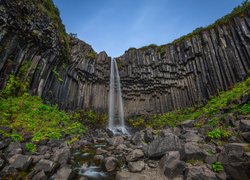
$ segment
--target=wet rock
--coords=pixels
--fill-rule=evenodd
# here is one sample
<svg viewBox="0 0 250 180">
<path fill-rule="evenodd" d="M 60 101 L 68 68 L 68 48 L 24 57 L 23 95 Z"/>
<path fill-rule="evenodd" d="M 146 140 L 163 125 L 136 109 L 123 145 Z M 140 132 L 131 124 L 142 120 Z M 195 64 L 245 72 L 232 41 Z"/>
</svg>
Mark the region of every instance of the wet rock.
<svg viewBox="0 0 250 180">
<path fill-rule="evenodd" d="M 143 157 L 144 155 L 143 151 L 140 149 L 136 149 L 132 151 L 126 156 L 126 161 L 129 161 L 127 162 L 132 161 L 138 160 L 138 159 Z"/>
<path fill-rule="evenodd" d="M 240 131 L 245 132 L 250 132 L 250 120 L 241 120 L 239 126 Z"/>
<path fill-rule="evenodd" d="M 180 160 L 180 153 L 177 151 L 172 151 L 168 152 L 161 158 L 159 166 L 160 166 L 160 168 L 163 172 L 167 178 L 172 179 L 183 179 L 184 171 L 185 173 L 186 166 L 185 162 L 181 161 Z"/>
<path fill-rule="evenodd" d="M 158 137 L 153 141 L 149 144 L 148 145 L 145 150 L 146 150 L 146 155 L 151 158 L 154 158 L 163 156 L 167 151 L 171 151 L 180 150 L 181 148 L 181 143 L 178 137 L 175 135 L 171 133 L 167 133 L 165 137 Z"/>
<path fill-rule="evenodd" d="M 123 144 L 124 140 L 125 139 L 121 136 L 115 136 L 113 137 L 109 139 L 108 138 L 108 143 L 113 146 L 117 146 L 121 144 Z"/>
<path fill-rule="evenodd" d="M 55 180 L 69 180 L 73 178 L 74 174 L 72 169 L 68 167 L 64 167 L 60 168 L 57 172 L 54 177 Z"/>
<path fill-rule="evenodd" d="M 137 161 L 135 162 L 130 162 L 128 163 L 128 167 L 131 172 L 141 172 L 145 167 L 145 163 L 142 161 Z"/>
<path fill-rule="evenodd" d="M 117 167 L 118 165 L 118 160 L 116 158 L 112 157 L 108 157 L 104 159 L 105 167 L 108 172 L 114 171 Z"/>
<path fill-rule="evenodd" d="M 188 180 L 209 180 L 207 179 L 212 180 L 217 180 L 216 174 L 204 165 L 202 166 L 191 166 L 187 167 L 186 174 L 185 172 L 186 178 Z"/>
<path fill-rule="evenodd" d="M 189 142 L 184 145 L 183 155 L 185 160 L 198 159 L 200 160 L 205 158 L 206 154 L 205 156 L 205 152 L 204 152 L 202 147 L 198 144 L 194 142 Z"/>
<path fill-rule="evenodd" d="M 56 150 L 53 155 L 51 159 L 53 160 L 51 161 L 57 162 L 61 165 L 67 164 L 68 160 L 69 162 L 70 154 L 70 149 L 67 147 L 63 147 L 63 148 Z"/>
<path fill-rule="evenodd" d="M 9 166 L 19 170 L 25 170 L 23 171 L 27 170 L 30 165 L 32 161 L 32 160 L 31 156 L 25 155 L 18 155 L 13 162 L 14 163 L 9 164 L 11 165 Z"/>
<path fill-rule="evenodd" d="M 47 180 L 48 179 L 44 171 L 40 171 L 32 177 L 32 180 Z"/>
<path fill-rule="evenodd" d="M 96 161 L 97 161 L 101 162 L 104 158 L 104 156 L 102 155 L 95 155 L 93 159 Z"/>
<path fill-rule="evenodd" d="M 45 172 L 45 173 L 49 173 L 53 172 L 56 166 L 57 165 L 53 162 L 49 160 L 42 159 L 36 164 L 37 165 L 33 168 L 38 171 L 41 170 Z"/>
</svg>

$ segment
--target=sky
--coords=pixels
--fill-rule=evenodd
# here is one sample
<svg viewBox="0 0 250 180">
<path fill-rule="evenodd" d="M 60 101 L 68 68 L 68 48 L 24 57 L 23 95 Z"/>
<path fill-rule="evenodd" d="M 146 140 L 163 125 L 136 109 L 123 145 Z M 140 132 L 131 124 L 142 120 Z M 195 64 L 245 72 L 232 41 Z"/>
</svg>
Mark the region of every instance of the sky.
<svg viewBox="0 0 250 180">
<path fill-rule="evenodd" d="M 243 0 L 53 0 L 57 7 L 59 8 L 62 20 L 68 33 L 75 33 L 79 39 L 80 39 L 91 45 L 96 52 L 106 51 L 109 56 L 113 57 L 117 57 L 123 54 L 128 49 L 132 47 L 139 48 L 151 44 L 155 44 L 160 45 L 169 43 L 183 35 L 188 34 L 198 27 L 209 25 L 219 18 L 229 13 L 233 8 L 242 3 Z"/>
</svg>

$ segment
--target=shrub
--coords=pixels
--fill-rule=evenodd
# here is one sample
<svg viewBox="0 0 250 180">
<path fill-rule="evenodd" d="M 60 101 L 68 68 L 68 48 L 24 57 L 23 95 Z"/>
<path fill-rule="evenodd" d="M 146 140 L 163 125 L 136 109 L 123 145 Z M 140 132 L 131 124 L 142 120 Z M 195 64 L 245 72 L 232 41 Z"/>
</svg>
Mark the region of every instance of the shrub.
<svg viewBox="0 0 250 180">
<path fill-rule="evenodd" d="M 219 162 L 214 162 L 216 163 L 212 164 L 212 170 L 215 172 L 221 172 L 223 169 L 223 165 Z"/>
<path fill-rule="evenodd" d="M 230 137 L 232 133 L 226 130 L 221 129 L 217 128 L 215 128 L 215 129 L 209 132 L 207 133 L 209 134 L 207 134 L 210 139 L 226 139 Z"/>
<path fill-rule="evenodd" d="M 26 143 L 25 146 L 26 150 L 32 153 L 36 152 L 37 147 L 36 146 L 35 144 L 31 143 Z"/>
</svg>

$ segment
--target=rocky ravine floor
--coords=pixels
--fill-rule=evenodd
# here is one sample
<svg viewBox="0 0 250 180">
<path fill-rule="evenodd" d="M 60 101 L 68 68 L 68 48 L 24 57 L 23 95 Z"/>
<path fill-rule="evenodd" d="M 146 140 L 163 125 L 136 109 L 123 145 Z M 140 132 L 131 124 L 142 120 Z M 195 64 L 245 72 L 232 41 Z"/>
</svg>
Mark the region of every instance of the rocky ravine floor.
<svg viewBox="0 0 250 180">
<path fill-rule="evenodd" d="M 176 179 L 195 179 L 199 180 L 216 179 L 250 179 L 250 115 L 246 116 L 228 114 L 224 121 L 235 134 L 226 141 L 217 142 L 207 138 L 207 131 L 211 130 L 213 126 L 207 125 L 198 128 L 194 127 L 195 121 L 185 121 L 177 127 L 160 130 L 145 129 L 137 132 L 131 136 L 121 135 L 117 136 L 113 136 L 108 132 L 101 130 L 95 130 L 87 135 L 81 140 L 73 143 L 69 145 L 65 142 L 60 140 L 42 141 L 37 146 L 37 151 L 31 154 L 25 150 L 24 144 L 17 142 L 12 142 L 8 139 L 2 138 L 0 145 L 1 154 L 0 155 L 0 179 L 32 179 L 36 180 L 45 179 L 56 179 L 60 180 L 67 179 L 105 179 L 128 180 L 153 180 Z M 215 162 L 221 162 L 223 169 L 216 173 L 212 167 Z"/>
</svg>

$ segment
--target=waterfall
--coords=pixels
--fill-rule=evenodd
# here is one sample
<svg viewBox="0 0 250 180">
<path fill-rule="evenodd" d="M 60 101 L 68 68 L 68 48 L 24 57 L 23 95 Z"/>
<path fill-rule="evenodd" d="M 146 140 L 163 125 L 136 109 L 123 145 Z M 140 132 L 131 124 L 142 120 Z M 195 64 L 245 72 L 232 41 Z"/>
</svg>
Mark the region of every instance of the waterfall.
<svg viewBox="0 0 250 180">
<path fill-rule="evenodd" d="M 110 78 L 109 100 L 109 116 L 108 129 L 112 131 L 114 134 L 118 134 L 120 133 L 124 134 L 128 134 L 128 131 L 126 129 L 124 122 L 124 116 L 123 103 L 121 90 L 120 79 L 118 68 L 117 64 L 115 59 L 111 59 Z"/>
</svg>

